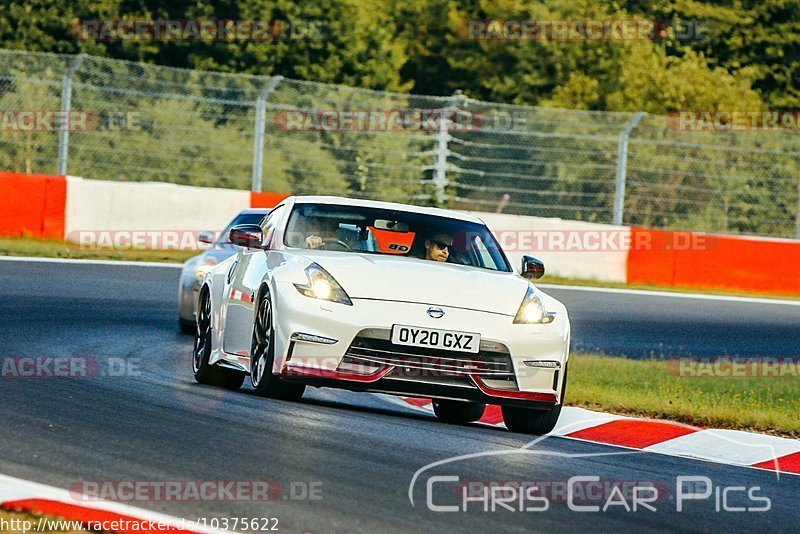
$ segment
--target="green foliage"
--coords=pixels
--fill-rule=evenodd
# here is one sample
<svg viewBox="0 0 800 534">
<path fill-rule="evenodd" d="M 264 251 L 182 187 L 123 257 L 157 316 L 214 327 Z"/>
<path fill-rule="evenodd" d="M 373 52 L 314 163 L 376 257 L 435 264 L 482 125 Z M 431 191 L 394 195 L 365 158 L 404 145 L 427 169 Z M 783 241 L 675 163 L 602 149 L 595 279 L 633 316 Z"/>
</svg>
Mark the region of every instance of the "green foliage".
<svg viewBox="0 0 800 534">
<path fill-rule="evenodd" d="M 580 109 L 629 110 L 643 102 L 655 112 L 680 106 L 701 107 L 757 94 L 768 106 L 795 110 L 800 104 L 800 0 L 730 1 L 660 0 L 596 1 L 584 0 L 550 0 L 536 4 L 520 0 L 345 0 L 340 2 L 281 0 L 245 0 L 237 2 L 129 0 L 125 2 L 77 0 L 57 4 L 44 0 L 6 0 L 0 19 L 0 47 L 67 53 L 79 52 L 187 68 L 258 74 L 276 74 L 314 81 L 421 94 L 448 95 L 459 89 L 472 98 L 518 104 L 572 106 Z M 321 39 L 204 42 L 172 41 L 97 42 L 74 38 L 77 19 L 217 19 L 255 20 L 323 20 L 328 30 Z M 665 20 L 674 26 L 680 21 L 703 21 L 707 36 L 679 41 L 673 31 L 656 41 L 610 41 L 576 42 L 538 40 L 504 41 L 466 39 L 467 20 L 561 20 L 637 18 Z"/>
<path fill-rule="evenodd" d="M 377 89 L 404 90 L 411 85 L 400 80 L 399 71 L 405 60 L 402 47 L 393 40 L 394 20 L 379 0 L 328 2 L 311 2 L 250 0 L 220 3 L 202 0 L 196 2 L 130 0 L 125 2 L 76 0 L 60 3 L 43 0 L 6 0 L 7 7 L 0 12 L 0 48 L 22 49 L 66 53 L 84 53 L 186 68 L 267 75 L 281 74 L 288 77 Z M 90 38 L 75 38 L 81 35 L 79 20 L 125 20 L 208 20 L 212 19 L 282 21 L 281 27 L 287 28 L 287 21 L 323 21 L 325 29 L 318 38 L 270 38 L 259 40 L 189 41 L 95 41 Z"/>
<path fill-rule="evenodd" d="M 19 115 L 12 113 L 0 115 L 3 122 L 0 126 L 4 131 L 0 132 L 0 169 L 19 173 L 57 172 L 57 132 L 37 131 L 22 131 L 13 129 Z M 9 110 L 59 109 L 60 95 L 60 84 L 47 85 L 18 82 L 0 82 L 0 113 Z"/>
<path fill-rule="evenodd" d="M 707 21 L 708 37 L 689 41 L 690 46 L 708 59 L 710 65 L 721 67 L 732 73 L 744 70 L 752 71 L 746 76 L 753 79 L 751 88 L 759 93 L 770 109 L 797 109 L 800 102 L 800 2 L 796 0 L 716 0 L 708 1 L 684 0 L 674 1 L 645 2 L 644 6 L 638 6 L 639 2 L 626 2 L 634 6 L 628 9 L 649 9 L 655 18 Z"/>
</svg>

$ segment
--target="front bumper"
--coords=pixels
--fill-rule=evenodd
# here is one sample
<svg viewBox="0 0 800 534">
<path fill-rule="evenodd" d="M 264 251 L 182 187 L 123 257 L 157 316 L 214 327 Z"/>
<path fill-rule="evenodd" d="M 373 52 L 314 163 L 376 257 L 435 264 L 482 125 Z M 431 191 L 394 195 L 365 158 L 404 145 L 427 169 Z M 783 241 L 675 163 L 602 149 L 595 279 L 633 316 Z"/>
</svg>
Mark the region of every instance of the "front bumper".
<svg viewBox="0 0 800 534">
<path fill-rule="evenodd" d="M 564 369 L 569 351 L 569 322 L 564 309 L 557 310 L 555 322 L 545 325 L 513 325 L 513 316 L 444 306 L 434 303 L 411 303 L 353 298 L 352 306 L 313 299 L 302 295 L 290 284 L 279 283 L 275 301 L 276 358 L 274 371 L 289 379 L 361 391 L 375 391 L 415 396 L 477 401 L 493 404 L 517 404 L 551 406 L 560 402 Z M 389 339 L 393 324 L 400 324 L 481 334 L 481 351 L 475 354 L 393 345 Z M 441 307 L 446 311 L 443 318 L 433 319 L 425 313 L 432 304 Z M 531 367 L 533 361 L 546 361 L 550 367 Z"/>
</svg>

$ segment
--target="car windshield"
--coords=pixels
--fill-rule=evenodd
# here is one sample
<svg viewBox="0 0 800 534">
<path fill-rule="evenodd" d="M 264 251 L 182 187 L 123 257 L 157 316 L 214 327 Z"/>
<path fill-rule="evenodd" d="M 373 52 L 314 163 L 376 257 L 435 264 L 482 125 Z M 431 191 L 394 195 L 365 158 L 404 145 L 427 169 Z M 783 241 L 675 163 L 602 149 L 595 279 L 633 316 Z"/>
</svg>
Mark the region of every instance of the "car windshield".
<svg viewBox="0 0 800 534">
<path fill-rule="evenodd" d="M 283 243 L 288 247 L 400 256 L 458 264 L 498 271 L 511 272 L 510 267 L 496 240 L 485 225 L 456 219 L 397 210 L 367 207 L 301 203 L 295 205 L 289 219 Z"/>
<path fill-rule="evenodd" d="M 237 225 L 248 224 L 253 224 L 258 225 L 264 219 L 265 215 L 264 213 L 240 213 L 232 220 L 219 236 L 216 242 L 218 244 L 229 244 L 229 234 L 232 227 Z"/>
</svg>

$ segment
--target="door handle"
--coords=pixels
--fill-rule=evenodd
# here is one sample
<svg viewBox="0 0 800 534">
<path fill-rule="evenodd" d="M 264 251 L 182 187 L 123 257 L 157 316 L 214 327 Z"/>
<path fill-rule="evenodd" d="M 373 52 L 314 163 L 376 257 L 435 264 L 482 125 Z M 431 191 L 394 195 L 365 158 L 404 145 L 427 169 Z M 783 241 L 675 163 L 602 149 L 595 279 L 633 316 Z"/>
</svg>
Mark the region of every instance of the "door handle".
<svg viewBox="0 0 800 534">
<path fill-rule="evenodd" d="M 231 266 L 231 267 L 228 272 L 227 277 L 227 283 L 230 284 L 233 278 L 236 269 L 238 265 L 238 260 L 236 260 Z"/>
</svg>

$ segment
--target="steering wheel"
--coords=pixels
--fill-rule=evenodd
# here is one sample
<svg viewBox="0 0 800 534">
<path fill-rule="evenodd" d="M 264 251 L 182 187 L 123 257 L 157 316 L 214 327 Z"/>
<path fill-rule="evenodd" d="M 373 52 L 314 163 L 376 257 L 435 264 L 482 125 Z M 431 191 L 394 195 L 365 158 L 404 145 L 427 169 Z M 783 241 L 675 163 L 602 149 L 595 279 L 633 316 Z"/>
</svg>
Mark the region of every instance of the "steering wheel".
<svg viewBox="0 0 800 534">
<path fill-rule="evenodd" d="M 324 238 L 322 247 L 328 248 L 329 246 L 338 247 L 346 251 L 351 251 L 352 247 L 343 241 L 335 238 Z"/>
</svg>

